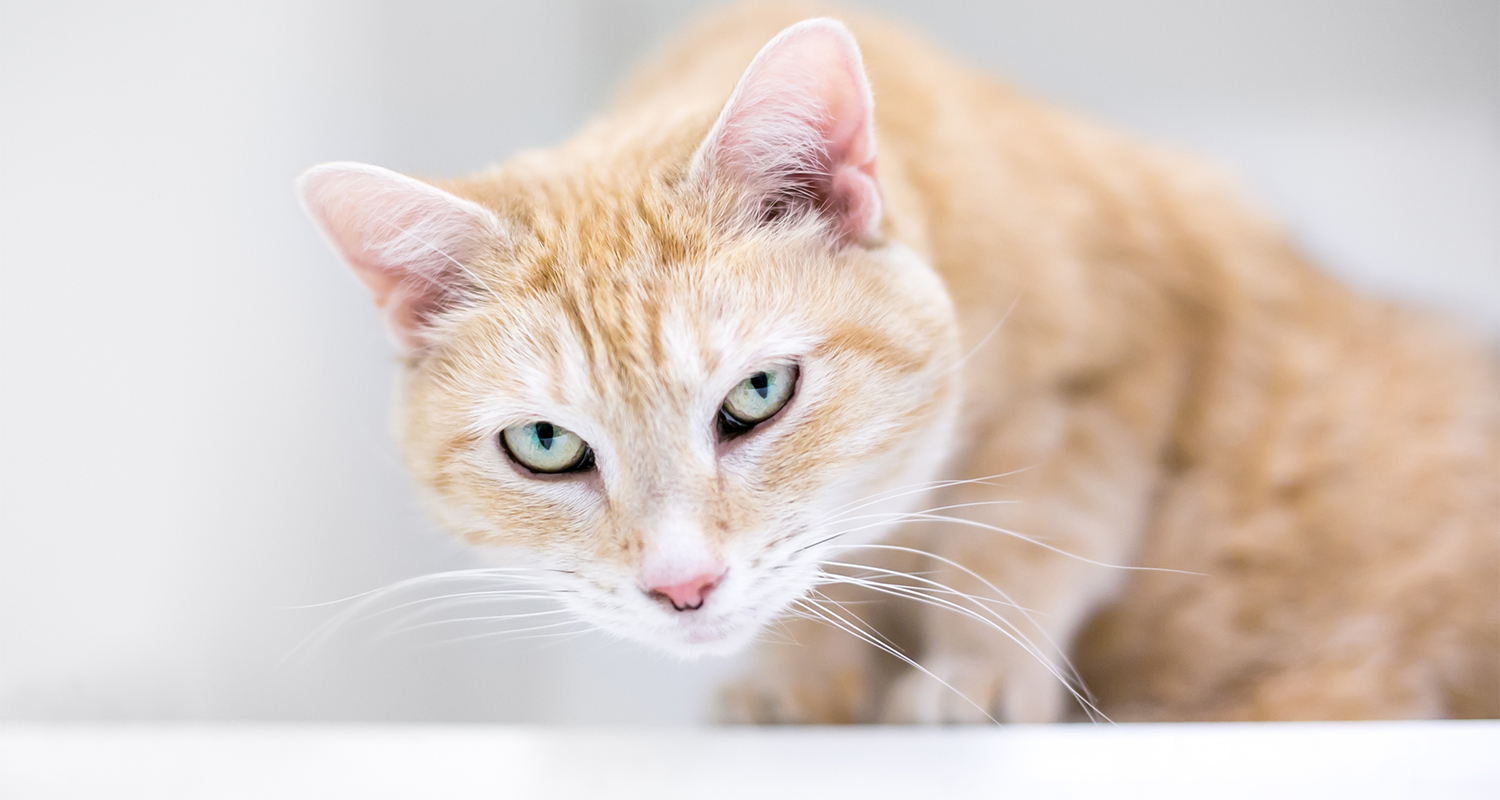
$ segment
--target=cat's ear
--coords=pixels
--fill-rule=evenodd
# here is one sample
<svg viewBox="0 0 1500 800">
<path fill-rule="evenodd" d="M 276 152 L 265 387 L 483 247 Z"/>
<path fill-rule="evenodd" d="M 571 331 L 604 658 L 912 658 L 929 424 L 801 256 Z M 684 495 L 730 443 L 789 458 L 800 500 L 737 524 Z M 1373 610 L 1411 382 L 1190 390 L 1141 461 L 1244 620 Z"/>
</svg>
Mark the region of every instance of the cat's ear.
<svg viewBox="0 0 1500 800">
<path fill-rule="evenodd" d="M 339 161 L 314 167 L 298 178 L 297 187 L 303 206 L 336 250 L 370 292 L 396 342 L 409 352 L 425 346 L 424 333 L 433 316 L 472 289 L 470 262 L 500 235 L 501 224 L 491 211 L 425 183 L 377 166 Z"/>
<path fill-rule="evenodd" d="M 803 206 L 828 216 L 838 237 L 855 242 L 875 233 L 881 219 L 882 201 L 875 175 L 875 145 L 872 97 L 857 44 L 845 25 L 832 19 L 810 19 L 787 28 L 764 47 L 749 66 L 719 118 L 693 157 L 692 174 L 707 180 L 735 180 L 752 203 L 748 211 L 767 221 Z"/>
</svg>

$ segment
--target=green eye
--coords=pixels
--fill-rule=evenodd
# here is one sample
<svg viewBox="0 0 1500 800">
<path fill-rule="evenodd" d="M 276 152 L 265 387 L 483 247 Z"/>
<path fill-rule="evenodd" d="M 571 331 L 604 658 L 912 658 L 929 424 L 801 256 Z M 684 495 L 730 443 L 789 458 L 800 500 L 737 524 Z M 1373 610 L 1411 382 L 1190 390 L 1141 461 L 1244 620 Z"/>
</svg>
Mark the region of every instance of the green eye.
<svg viewBox="0 0 1500 800">
<path fill-rule="evenodd" d="M 798 374 L 797 367 L 789 365 L 779 365 L 755 373 L 739 383 L 727 396 L 721 408 L 721 428 L 727 433 L 743 432 L 775 415 L 789 400 L 795 387 Z"/>
<path fill-rule="evenodd" d="M 580 437 L 568 430 L 549 422 L 534 422 L 509 427 L 503 430 L 500 436 L 502 447 L 514 461 L 532 471 L 539 473 L 559 473 L 586 469 L 592 465 L 592 451 Z"/>
</svg>

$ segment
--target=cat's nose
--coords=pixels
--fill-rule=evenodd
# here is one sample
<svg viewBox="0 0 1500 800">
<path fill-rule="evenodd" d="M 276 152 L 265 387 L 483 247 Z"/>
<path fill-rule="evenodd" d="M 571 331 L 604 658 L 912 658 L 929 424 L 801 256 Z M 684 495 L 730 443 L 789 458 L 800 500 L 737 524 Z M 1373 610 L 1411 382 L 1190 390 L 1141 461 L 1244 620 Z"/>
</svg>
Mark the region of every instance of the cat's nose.
<svg viewBox="0 0 1500 800">
<path fill-rule="evenodd" d="M 723 572 L 716 573 L 703 573 L 693 578 L 676 584 L 655 586 L 648 589 L 647 594 L 654 599 L 669 604 L 677 611 L 689 611 L 701 608 L 707 596 L 722 580 Z"/>
</svg>

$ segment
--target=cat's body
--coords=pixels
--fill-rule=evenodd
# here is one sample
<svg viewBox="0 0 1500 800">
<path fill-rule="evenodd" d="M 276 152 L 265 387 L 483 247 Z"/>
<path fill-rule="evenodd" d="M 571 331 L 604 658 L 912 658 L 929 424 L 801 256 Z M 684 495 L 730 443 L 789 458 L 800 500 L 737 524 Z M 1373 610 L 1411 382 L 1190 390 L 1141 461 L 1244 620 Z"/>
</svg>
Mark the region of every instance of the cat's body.
<svg viewBox="0 0 1500 800">
<path fill-rule="evenodd" d="M 1057 720 L 1069 714 L 1056 645 L 1070 653 L 1102 711 L 1118 719 L 1232 719 L 1500 715 L 1500 383 L 1493 354 L 1420 315 L 1360 297 L 1306 266 L 1278 228 L 1247 208 L 1212 170 L 1052 110 L 951 62 L 884 23 L 852 20 L 874 94 L 873 155 L 849 75 L 793 87 L 790 103 L 822 102 L 822 116 L 754 100 L 756 86 L 847 66 L 836 45 L 783 45 L 787 70 L 763 55 L 727 109 L 724 102 L 756 52 L 808 9 L 755 6 L 717 16 L 644 71 L 615 108 L 566 146 L 442 188 L 475 203 L 450 224 L 416 215 L 465 276 L 381 267 L 401 258 L 366 223 L 340 223 L 341 204 L 416 208 L 398 189 L 364 188 L 346 170 L 311 186 L 309 204 L 356 270 L 470 284 L 463 292 L 401 304 L 423 289 L 366 277 L 413 350 L 402 432 L 410 463 L 448 525 L 473 540 L 566 552 L 555 561 L 605 587 L 586 613 L 601 624 L 678 651 L 735 647 L 805 590 L 813 575 L 800 553 L 909 571 L 968 594 L 1007 597 L 1030 612 L 998 608 L 1036 653 L 954 609 L 903 600 L 822 610 L 867 618 L 937 677 L 899 665 L 853 635 L 803 619 L 789 622 L 796 644 L 765 644 L 761 669 L 730 694 L 732 714 L 755 720 Z M 600 464 L 588 477 L 515 482 L 493 462 L 496 431 L 546 413 L 590 442 Z M 768 362 L 794 363 L 802 382 L 782 417 L 741 438 L 700 439 L 733 381 Z M 904 550 L 814 550 L 861 518 Z M 812 176 L 776 161 L 776 149 L 811 147 L 781 125 L 810 127 L 828 143 Z M 490 408 L 487 392 L 522 396 Z M 851 516 L 866 496 L 888 502 Z"/>
</svg>

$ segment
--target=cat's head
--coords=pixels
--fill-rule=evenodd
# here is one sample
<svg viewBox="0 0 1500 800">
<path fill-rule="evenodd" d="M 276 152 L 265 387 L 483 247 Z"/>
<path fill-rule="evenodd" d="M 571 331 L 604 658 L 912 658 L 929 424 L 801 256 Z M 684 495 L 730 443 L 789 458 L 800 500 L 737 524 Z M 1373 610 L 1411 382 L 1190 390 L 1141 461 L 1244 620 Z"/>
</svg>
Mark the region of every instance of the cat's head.
<svg viewBox="0 0 1500 800">
<path fill-rule="evenodd" d="M 470 179 L 432 185 L 364 164 L 330 164 L 311 169 L 299 183 L 306 207 L 374 297 L 406 358 L 400 428 L 406 459 L 445 525 L 474 544 L 524 548 L 553 571 L 560 594 L 579 615 L 607 630 L 683 655 L 732 650 L 812 588 L 828 548 L 884 530 L 946 457 L 957 396 L 957 327 L 943 283 L 919 256 L 884 233 L 870 93 L 854 40 L 840 23 L 816 19 L 790 28 L 762 49 L 721 111 L 638 124 L 601 124 L 559 151 L 530 155 Z"/>
</svg>

